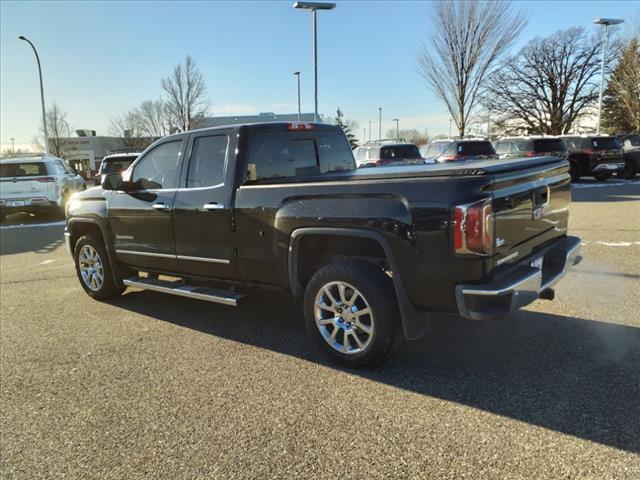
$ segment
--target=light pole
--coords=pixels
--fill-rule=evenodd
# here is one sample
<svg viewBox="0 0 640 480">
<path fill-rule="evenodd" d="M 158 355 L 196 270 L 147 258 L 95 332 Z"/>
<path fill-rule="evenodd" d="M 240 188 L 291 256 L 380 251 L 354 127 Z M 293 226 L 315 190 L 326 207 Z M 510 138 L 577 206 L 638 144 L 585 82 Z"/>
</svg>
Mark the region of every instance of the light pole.
<svg viewBox="0 0 640 480">
<path fill-rule="evenodd" d="M 371 140 L 371 131 L 372 121 L 367 122 L 369 123 L 369 137 L 368 139 L 370 143 Z"/>
<path fill-rule="evenodd" d="M 317 10 L 330 10 L 336 7 L 335 3 L 316 2 L 296 1 L 293 6 L 297 9 L 304 9 L 311 10 L 312 14 L 313 44 L 313 54 L 314 76 L 314 122 L 318 122 L 318 86 L 317 63 Z"/>
<path fill-rule="evenodd" d="M 44 94 L 43 89 L 43 83 L 41 67 L 39 56 L 35 47 L 32 42 L 23 36 L 18 36 L 19 39 L 27 42 L 31 47 L 36 57 L 39 75 L 40 87 L 41 98 L 42 116 L 44 135 L 45 145 L 45 152 L 48 156 L 49 152 L 48 133 L 47 128 L 45 106 Z"/>
<path fill-rule="evenodd" d="M 381 130 L 382 126 L 381 124 L 382 120 L 382 107 L 379 107 L 379 134 L 378 139 L 381 140 L 382 140 Z"/>
<path fill-rule="evenodd" d="M 362 142 L 365 143 L 366 141 L 366 128 L 367 127 L 363 128 L 363 137 Z"/>
<path fill-rule="evenodd" d="M 297 77 L 297 97 L 298 117 L 298 122 L 302 121 L 301 120 L 301 100 L 300 81 L 300 71 L 297 71 L 292 74 Z"/>
<path fill-rule="evenodd" d="M 602 110 L 602 106 L 604 83 L 605 56 L 608 45 L 609 33 L 609 26 L 620 24 L 625 21 L 621 19 L 596 18 L 592 23 L 604 26 L 605 31 L 604 34 L 605 40 L 602 51 L 601 74 L 601 78 L 599 96 L 598 118 L 597 127 L 597 134 L 600 134 Z"/>
<path fill-rule="evenodd" d="M 11 144 L 11 150 L 12 154 L 15 154 L 15 150 L 14 143 L 15 138 L 10 138 Z"/>
<path fill-rule="evenodd" d="M 449 122 L 449 138 L 451 138 L 452 132 L 452 120 L 450 117 Z"/>
<path fill-rule="evenodd" d="M 399 139 L 399 119 L 397 118 L 391 120 L 395 122 L 396 122 L 396 141 L 400 140 Z"/>
</svg>

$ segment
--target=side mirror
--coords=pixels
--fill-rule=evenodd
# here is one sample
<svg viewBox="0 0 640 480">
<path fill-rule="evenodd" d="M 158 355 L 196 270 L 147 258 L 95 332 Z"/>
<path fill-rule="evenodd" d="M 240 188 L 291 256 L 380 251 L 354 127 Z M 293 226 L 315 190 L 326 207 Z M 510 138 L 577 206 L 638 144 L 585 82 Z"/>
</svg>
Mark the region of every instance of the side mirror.
<svg viewBox="0 0 640 480">
<path fill-rule="evenodd" d="M 122 177 L 120 173 L 109 173 L 107 174 L 103 174 L 101 180 L 101 186 L 103 190 L 122 190 L 123 182 Z"/>
</svg>

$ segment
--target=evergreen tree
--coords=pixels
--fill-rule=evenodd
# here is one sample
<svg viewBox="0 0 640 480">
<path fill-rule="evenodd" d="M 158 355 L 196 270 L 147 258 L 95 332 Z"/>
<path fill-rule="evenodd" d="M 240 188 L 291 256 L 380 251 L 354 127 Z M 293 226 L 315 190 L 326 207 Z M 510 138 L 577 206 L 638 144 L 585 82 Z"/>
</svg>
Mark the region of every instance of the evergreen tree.
<svg viewBox="0 0 640 480">
<path fill-rule="evenodd" d="M 637 37 L 633 37 L 622 50 L 619 61 L 611 75 L 604 94 L 603 100 L 602 123 L 603 129 L 609 133 L 624 133 L 640 131 L 640 51 Z"/>
<path fill-rule="evenodd" d="M 353 131 L 357 124 L 352 121 L 344 119 L 344 114 L 338 106 L 336 113 L 335 121 L 335 125 L 339 126 L 342 129 L 350 144 L 352 149 L 356 148 L 359 144 L 359 141 L 356 137 Z"/>
</svg>

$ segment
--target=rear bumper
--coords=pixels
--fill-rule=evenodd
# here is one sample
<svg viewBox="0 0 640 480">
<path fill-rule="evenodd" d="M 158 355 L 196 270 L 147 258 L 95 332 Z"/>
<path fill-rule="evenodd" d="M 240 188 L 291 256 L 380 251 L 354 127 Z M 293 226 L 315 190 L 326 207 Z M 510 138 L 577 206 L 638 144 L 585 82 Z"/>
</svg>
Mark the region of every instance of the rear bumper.
<svg viewBox="0 0 640 480">
<path fill-rule="evenodd" d="M 500 318 L 538 299 L 541 293 L 555 285 L 565 275 L 569 268 L 578 263 L 582 259 L 579 255 L 581 240 L 576 237 L 565 237 L 544 253 L 542 268 L 537 268 L 530 265 L 530 261 L 519 264 L 504 274 L 490 282 L 484 284 L 464 285 L 456 285 L 456 300 L 459 314 L 464 317 L 479 320 Z"/>
</svg>

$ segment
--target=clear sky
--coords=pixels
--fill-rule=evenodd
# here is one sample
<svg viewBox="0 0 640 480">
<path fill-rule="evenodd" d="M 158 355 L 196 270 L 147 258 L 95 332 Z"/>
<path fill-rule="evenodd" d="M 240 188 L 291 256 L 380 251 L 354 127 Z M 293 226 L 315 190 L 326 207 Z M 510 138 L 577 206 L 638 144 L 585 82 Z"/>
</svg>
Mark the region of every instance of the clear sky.
<svg viewBox="0 0 640 480">
<path fill-rule="evenodd" d="M 54 2 L 0 1 L 0 140 L 4 150 L 14 137 L 16 146 L 29 145 L 38 131 L 41 114 L 36 64 L 29 45 L 16 38 L 23 34 L 36 44 L 41 57 L 47 106 L 55 101 L 68 115 L 72 128 L 90 128 L 107 135 L 109 119 L 148 99 L 161 96 L 160 80 L 187 54 L 193 55 L 206 81 L 214 115 L 258 113 L 263 111 L 294 112 L 296 108 L 296 84 L 292 72 L 302 70 L 302 102 L 304 112 L 313 110 L 311 21 L 309 12 L 292 9 L 293 1 L 271 2 L 104 2 L 90 1 Z M 370 119 L 377 131 L 378 106 L 383 108 L 383 132 L 393 125 L 391 118 L 400 118 L 400 128 L 427 128 L 431 134 L 448 133 L 448 115 L 443 104 L 428 92 L 416 70 L 415 56 L 428 31 L 428 1 L 339 1 L 336 10 L 319 13 L 319 112 L 332 116 L 339 105 L 347 117 L 360 122 L 359 137 Z M 623 1 L 518 1 L 513 5 L 527 14 L 530 22 L 518 42 L 519 46 L 535 36 L 544 36 L 560 29 L 581 25 L 594 30 L 594 17 L 634 18 L 640 10 L 640 1 Z"/>
</svg>

